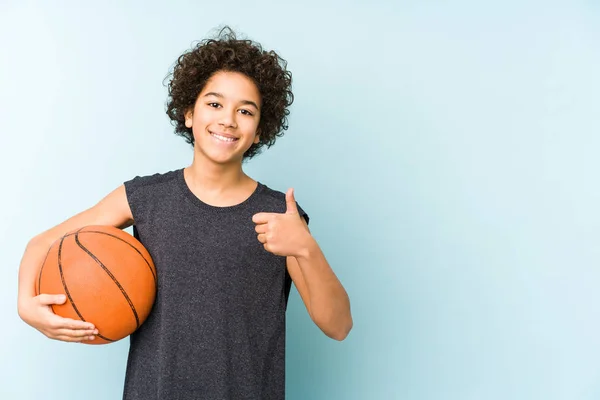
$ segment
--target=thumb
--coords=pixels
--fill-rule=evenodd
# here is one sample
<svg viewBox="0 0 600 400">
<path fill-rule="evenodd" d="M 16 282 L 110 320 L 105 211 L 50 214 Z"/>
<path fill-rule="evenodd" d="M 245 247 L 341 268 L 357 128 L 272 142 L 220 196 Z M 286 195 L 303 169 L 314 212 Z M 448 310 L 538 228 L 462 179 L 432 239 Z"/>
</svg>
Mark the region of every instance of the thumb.
<svg viewBox="0 0 600 400">
<path fill-rule="evenodd" d="M 286 214 L 291 214 L 295 213 L 298 214 L 298 211 L 296 203 L 294 196 L 294 190 L 295 189 L 291 188 L 286 192 Z"/>
<path fill-rule="evenodd" d="M 63 304 L 66 300 L 66 296 L 62 294 L 55 295 L 45 294 L 41 294 L 37 297 L 42 305 L 61 304 Z"/>
</svg>

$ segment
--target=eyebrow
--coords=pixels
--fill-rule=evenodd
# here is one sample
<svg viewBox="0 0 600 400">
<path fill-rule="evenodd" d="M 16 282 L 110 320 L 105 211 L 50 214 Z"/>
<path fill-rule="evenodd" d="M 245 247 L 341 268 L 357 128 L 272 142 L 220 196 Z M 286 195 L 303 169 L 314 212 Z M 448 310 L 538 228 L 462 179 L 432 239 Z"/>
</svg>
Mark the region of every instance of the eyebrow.
<svg viewBox="0 0 600 400">
<path fill-rule="evenodd" d="M 256 103 L 252 101 L 248 100 L 241 100 L 240 103 L 242 103 L 244 105 L 250 105 L 257 109 L 257 110 L 261 110 L 260 109 Z M 216 92 L 209 92 L 204 95 L 204 97 L 213 96 L 220 98 L 224 98 L 225 97 L 223 94 Z"/>
</svg>

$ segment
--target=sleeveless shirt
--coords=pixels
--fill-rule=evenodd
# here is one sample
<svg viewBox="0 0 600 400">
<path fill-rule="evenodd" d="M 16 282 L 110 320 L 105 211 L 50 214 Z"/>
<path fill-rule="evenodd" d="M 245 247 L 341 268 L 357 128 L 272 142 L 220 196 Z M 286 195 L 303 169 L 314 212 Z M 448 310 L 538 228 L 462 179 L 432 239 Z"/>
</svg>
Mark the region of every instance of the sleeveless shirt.
<svg viewBox="0 0 600 400">
<path fill-rule="evenodd" d="M 183 169 L 136 178 L 125 182 L 126 195 L 134 220 L 134 234 L 149 251 L 157 270 L 157 296 L 151 312 L 146 321 L 131 335 L 124 389 L 123 400 L 162 400 L 285 399 L 285 312 L 292 282 L 286 267 L 286 258 L 267 252 L 257 238 L 252 217 L 257 212 L 284 213 L 286 209 L 285 194 L 271 189 L 259 182 L 255 191 L 243 203 L 226 207 L 216 207 L 203 202 L 191 192 L 184 179 Z M 306 213 L 299 207 L 300 214 L 308 221 Z"/>
</svg>

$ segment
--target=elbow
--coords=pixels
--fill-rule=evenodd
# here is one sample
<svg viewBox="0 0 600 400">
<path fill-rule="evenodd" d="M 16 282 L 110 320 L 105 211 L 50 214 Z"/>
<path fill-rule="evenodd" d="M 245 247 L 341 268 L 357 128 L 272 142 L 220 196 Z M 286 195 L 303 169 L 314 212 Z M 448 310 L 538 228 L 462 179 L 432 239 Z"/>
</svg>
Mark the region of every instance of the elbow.
<svg viewBox="0 0 600 400">
<path fill-rule="evenodd" d="M 29 249 L 39 247 L 50 247 L 51 243 L 48 238 L 45 237 L 43 233 L 42 234 L 38 234 L 38 235 L 31 238 L 27 244 L 26 249 Z"/>
<path fill-rule="evenodd" d="M 341 329 L 338 329 L 327 336 L 331 337 L 330 338 L 340 342 L 347 338 L 347 337 L 352 329 L 353 325 L 352 319 L 350 318 L 348 322 L 344 325 L 343 325 Z"/>
<path fill-rule="evenodd" d="M 325 321 L 317 319 L 314 320 L 315 324 L 321 329 L 326 336 L 337 341 L 343 341 L 349 334 L 353 326 L 352 316 L 347 316 L 349 317 L 334 321 L 332 319 L 328 319 Z"/>
</svg>

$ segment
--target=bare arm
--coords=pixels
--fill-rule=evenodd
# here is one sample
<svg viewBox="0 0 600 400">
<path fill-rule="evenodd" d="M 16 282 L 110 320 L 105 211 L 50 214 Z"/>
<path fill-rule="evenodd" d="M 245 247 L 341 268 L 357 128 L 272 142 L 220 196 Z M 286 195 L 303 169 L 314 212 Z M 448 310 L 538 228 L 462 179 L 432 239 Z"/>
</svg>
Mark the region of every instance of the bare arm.
<svg viewBox="0 0 600 400">
<path fill-rule="evenodd" d="M 300 216 L 293 194 L 293 189 L 289 189 L 286 194 L 286 213 L 259 213 L 254 215 L 252 219 L 256 226 L 257 238 L 263 245 L 266 250 L 274 254 L 286 257 L 286 263 L 288 271 L 297 288 L 311 318 L 315 323 L 327 336 L 340 341 L 346 338 L 353 325 L 349 298 L 344 288 L 334 273 L 313 236 L 309 232 L 306 220 Z"/>
<path fill-rule="evenodd" d="M 311 236 L 307 238 L 298 256 L 287 256 L 287 269 L 303 301 L 312 320 L 327 336 L 340 341 L 346 338 L 353 325 L 349 298 L 344 288 L 331 268 L 315 239 Z M 309 229 L 304 221 L 307 230 Z"/>
<path fill-rule="evenodd" d="M 61 296 L 53 294 L 45 294 L 35 295 L 35 280 L 46 255 L 51 245 L 66 233 L 88 225 L 111 225 L 122 229 L 133 224 L 133 218 L 127 200 L 124 186 L 123 184 L 105 197 L 94 206 L 70 218 L 58 225 L 32 238 L 27 245 L 19 267 L 18 300 L 18 313 L 25 322 L 39 330 L 47 336 L 56 339 L 68 341 L 77 341 L 85 338 L 95 332 L 93 325 L 84 322 L 62 318 L 52 313 L 50 304 L 61 304 L 66 300 Z"/>
</svg>

